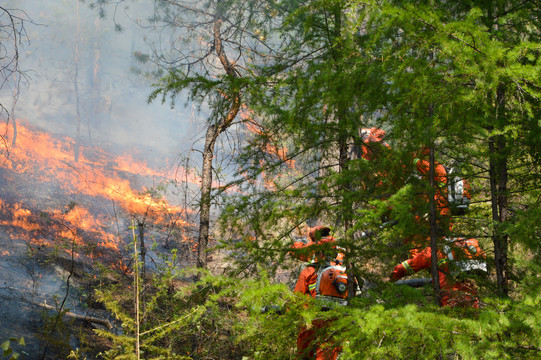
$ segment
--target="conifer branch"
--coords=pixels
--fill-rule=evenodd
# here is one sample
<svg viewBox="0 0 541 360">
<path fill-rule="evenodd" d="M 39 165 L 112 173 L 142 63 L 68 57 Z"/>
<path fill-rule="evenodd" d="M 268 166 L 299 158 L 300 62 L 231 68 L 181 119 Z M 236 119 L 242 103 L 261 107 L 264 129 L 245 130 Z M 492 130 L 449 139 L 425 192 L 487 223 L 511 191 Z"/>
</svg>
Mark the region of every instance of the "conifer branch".
<svg viewBox="0 0 541 360">
<path fill-rule="evenodd" d="M 155 328 L 140 333 L 140 337 L 141 336 L 160 330 L 173 325 L 182 321 L 186 319 L 194 313 L 196 312 L 197 308 L 195 308 L 195 310 L 191 313 L 188 314 L 183 317 L 173 321 L 169 323 L 164 324 Z"/>
<path fill-rule="evenodd" d="M 446 33 L 447 36 L 464 44 L 480 54 L 486 56 L 486 55 L 483 51 L 479 50 L 476 46 L 469 43 L 463 39 L 460 38 L 450 33 Z M 434 30 L 438 31 L 438 28 L 425 20 L 421 18 L 416 18 L 416 20 L 428 26 Z"/>
</svg>

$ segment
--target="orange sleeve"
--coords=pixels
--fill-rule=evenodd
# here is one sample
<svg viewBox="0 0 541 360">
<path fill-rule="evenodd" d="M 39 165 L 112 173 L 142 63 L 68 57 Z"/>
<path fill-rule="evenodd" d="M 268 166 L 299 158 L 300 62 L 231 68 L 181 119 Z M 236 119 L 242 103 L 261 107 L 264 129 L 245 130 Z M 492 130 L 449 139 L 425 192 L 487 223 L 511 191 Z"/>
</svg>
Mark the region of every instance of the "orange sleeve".
<svg viewBox="0 0 541 360">
<path fill-rule="evenodd" d="M 431 247 L 426 247 L 425 249 L 416 255 L 412 258 L 405 261 L 395 266 L 395 267 L 391 275 L 391 280 L 398 280 L 406 276 L 411 275 L 423 269 L 429 268 L 431 264 Z"/>
<path fill-rule="evenodd" d="M 402 278 L 407 275 L 407 272 L 405 268 L 402 264 L 400 264 L 396 265 L 391 275 L 391 279 L 394 280 L 398 280 Z"/>
<path fill-rule="evenodd" d="M 290 255 L 295 258 L 302 261 L 307 262 L 311 259 L 313 255 L 313 251 L 308 250 L 309 247 L 315 245 L 315 243 L 314 242 L 304 243 L 300 241 L 296 241 L 291 247 L 292 251 L 289 252 Z M 305 250 L 300 250 L 302 249 L 307 249 Z"/>
<path fill-rule="evenodd" d="M 447 172 L 444 166 L 438 163 L 435 163 L 434 175 L 434 179 L 435 189 L 434 199 L 436 203 L 437 210 L 440 216 L 445 217 L 450 215 L 450 211 L 447 196 Z M 418 161 L 417 160 L 416 165 L 417 171 L 426 179 L 428 179 L 430 164 L 427 160 L 422 159 Z"/>
<path fill-rule="evenodd" d="M 309 266 L 302 271 L 297 281 L 294 291 L 295 292 L 312 295 L 309 286 L 317 281 L 317 275 L 314 266 Z"/>
<path fill-rule="evenodd" d="M 415 164 L 417 171 L 423 176 L 428 177 L 429 162 L 423 159 L 418 159 Z"/>
<path fill-rule="evenodd" d="M 434 180 L 435 184 L 443 189 L 447 183 L 447 172 L 444 166 L 436 162 L 435 163 L 434 176 Z M 420 159 L 415 164 L 418 172 L 428 180 L 429 177 L 430 162 L 425 159 Z"/>
</svg>

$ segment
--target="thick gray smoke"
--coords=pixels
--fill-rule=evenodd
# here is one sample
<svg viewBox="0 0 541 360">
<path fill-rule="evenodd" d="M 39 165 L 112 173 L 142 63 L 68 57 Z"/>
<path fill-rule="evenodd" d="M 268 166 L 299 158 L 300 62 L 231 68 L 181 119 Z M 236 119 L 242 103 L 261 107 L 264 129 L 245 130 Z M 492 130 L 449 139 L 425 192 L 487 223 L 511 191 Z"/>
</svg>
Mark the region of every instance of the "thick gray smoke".
<svg viewBox="0 0 541 360">
<path fill-rule="evenodd" d="M 152 151 L 152 157 L 173 158 L 190 147 L 204 123 L 198 114 L 182 106 L 183 101 L 179 100 L 176 110 L 158 101 L 148 104 L 146 99 L 152 90 L 152 78 L 139 73 L 135 70 L 149 71 L 154 69 L 138 62 L 132 54 L 149 52 L 147 43 L 152 40 L 151 30 L 136 25 L 137 19 L 146 19 L 152 11 L 152 3 L 131 2 L 116 8 L 110 8 L 105 17 L 100 18 L 97 9 L 90 9 L 88 2 L 79 1 L 79 8 L 77 12 L 77 1 L 51 0 L 7 0 L 7 8 L 24 10 L 30 19 L 38 24 L 26 24 L 28 42 L 23 41 L 23 45 L 20 49 L 20 66 L 28 76 L 21 86 L 21 93 L 14 112 L 15 117 L 41 127 L 52 133 L 75 138 L 77 118 L 77 94 L 79 99 L 79 116 L 81 120 L 80 137 L 82 142 L 94 145 L 111 144 L 124 146 L 140 154 Z M 0 91 L 0 97 L 4 103 L 11 104 L 12 89 L 5 85 Z M 76 78 L 78 94 L 74 93 Z M 118 23 L 123 29 L 118 32 Z"/>
</svg>

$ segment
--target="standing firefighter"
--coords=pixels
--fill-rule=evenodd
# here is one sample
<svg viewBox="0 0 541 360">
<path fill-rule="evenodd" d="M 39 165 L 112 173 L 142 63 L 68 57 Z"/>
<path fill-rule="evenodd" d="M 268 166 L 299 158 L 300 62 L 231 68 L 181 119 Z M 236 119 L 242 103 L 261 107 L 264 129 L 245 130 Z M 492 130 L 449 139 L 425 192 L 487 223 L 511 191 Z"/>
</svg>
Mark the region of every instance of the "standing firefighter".
<svg viewBox="0 0 541 360">
<path fill-rule="evenodd" d="M 468 307 L 479 308 L 479 300 L 477 295 L 476 287 L 473 278 L 479 275 L 483 276 L 487 273 L 486 258 L 485 254 L 476 239 L 449 239 L 438 254 L 438 259 L 439 281 L 441 292 L 441 306 L 458 307 Z M 397 265 L 394 269 L 391 275 L 391 279 L 395 281 L 424 269 L 430 269 L 431 265 L 431 248 L 427 247 L 413 257 Z"/>
<path fill-rule="evenodd" d="M 361 150 L 361 157 L 366 160 L 370 161 L 374 161 L 383 155 L 386 149 L 390 149 L 390 146 L 384 141 L 386 134 L 385 130 L 374 127 L 368 129 L 361 129 L 361 138 L 363 142 L 363 146 Z"/>
<path fill-rule="evenodd" d="M 309 237 L 314 241 L 304 246 L 310 248 L 309 255 L 312 259 L 311 263 L 302 271 L 297 281 L 294 291 L 300 293 L 311 296 L 317 300 L 321 300 L 324 309 L 336 304 L 345 306 L 347 297 L 347 277 L 343 263 L 343 254 L 339 253 L 329 245 L 333 243 L 334 239 L 330 234 L 330 229 L 326 227 L 317 227 L 310 231 Z M 331 320 L 316 320 L 312 321 L 311 328 L 303 328 L 297 339 L 298 359 L 336 360 L 341 349 L 325 342 L 319 342 L 318 339 Z M 332 248 L 333 256 L 325 256 Z"/>
<path fill-rule="evenodd" d="M 396 188 L 401 182 L 397 176 L 397 172 L 393 171 L 388 171 L 388 165 L 394 158 L 393 152 L 389 144 L 385 142 L 386 132 L 382 129 L 373 127 L 369 129 L 362 129 L 360 138 L 362 142 L 360 149 L 357 153 L 360 158 L 363 159 L 364 164 L 363 166 L 366 170 L 363 175 L 362 184 L 364 190 L 378 196 L 388 197 Z"/>
<path fill-rule="evenodd" d="M 413 222 L 415 223 L 418 233 L 405 238 L 403 242 L 412 244 L 410 251 L 410 258 L 414 258 L 424 248 L 431 242 L 428 236 L 430 229 L 430 225 L 428 219 L 429 192 L 427 186 L 429 182 L 430 163 L 427 158 L 429 154 L 429 148 L 424 148 L 413 160 L 414 167 L 413 178 L 419 180 L 413 182 L 417 191 L 417 195 L 415 199 L 413 215 Z M 434 186 L 433 193 L 433 199 L 436 210 L 436 229 L 437 233 L 442 239 L 452 229 L 451 216 L 451 212 L 448 199 L 448 177 L 446 168 L 435 161 L 433 182 Z"/>
</svg>

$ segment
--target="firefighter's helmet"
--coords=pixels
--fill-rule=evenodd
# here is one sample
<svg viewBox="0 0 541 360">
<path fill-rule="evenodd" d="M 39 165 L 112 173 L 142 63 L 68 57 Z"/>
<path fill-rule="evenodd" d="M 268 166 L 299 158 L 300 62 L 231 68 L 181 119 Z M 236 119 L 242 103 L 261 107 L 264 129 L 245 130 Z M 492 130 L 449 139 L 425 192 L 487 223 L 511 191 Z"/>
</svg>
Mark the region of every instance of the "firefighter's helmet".
<svg viewBox="0 0 541 360">
<path fill-rule="evenodd" d="M 320 241 L 320 240 L 329 236 L 331 231 L 330 227 L 324 226 L 316 226 L 310 230 L 308 235 L 311 241 L 316 242 Z"/>
</svg>

